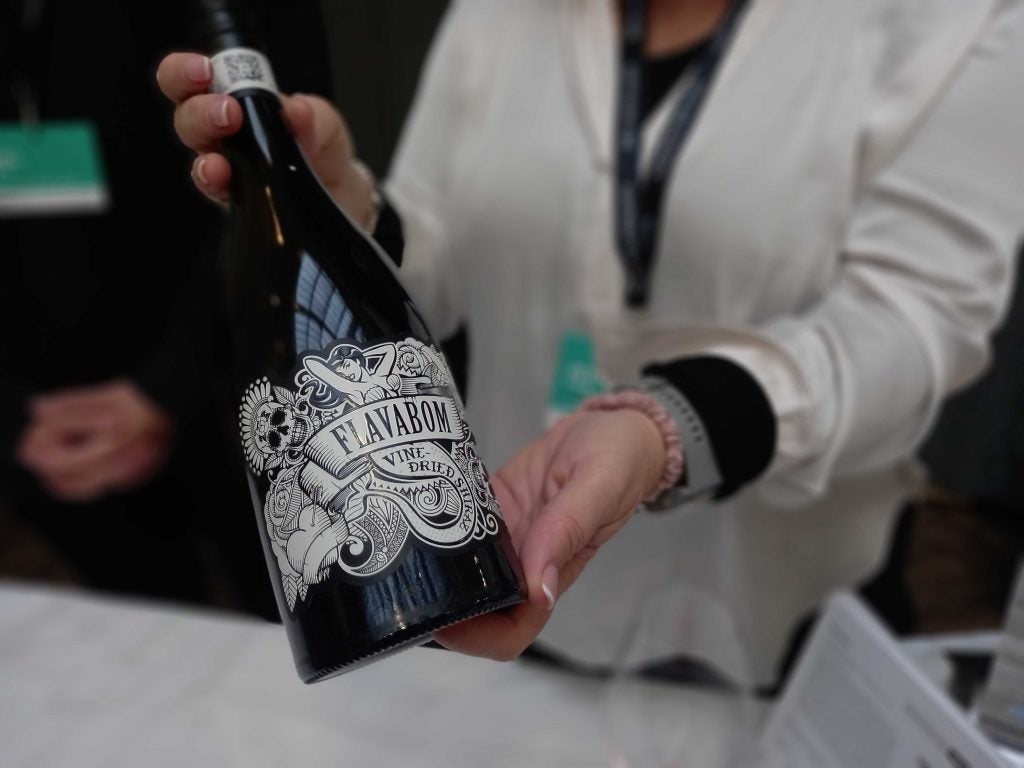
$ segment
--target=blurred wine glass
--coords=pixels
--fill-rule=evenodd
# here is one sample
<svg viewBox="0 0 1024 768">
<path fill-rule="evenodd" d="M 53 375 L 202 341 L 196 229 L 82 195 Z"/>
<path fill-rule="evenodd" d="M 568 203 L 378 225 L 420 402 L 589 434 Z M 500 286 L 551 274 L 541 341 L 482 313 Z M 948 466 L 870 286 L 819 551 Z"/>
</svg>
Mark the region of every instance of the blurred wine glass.
<svg viewBox="0 0 1024 768">
<path fill-rule="evenodd" d="M 704 631 L 691 625 L 678 609 L 686 588 L 677 583 L 654 590 L 637 608 L 633 629 L 620 650 L 607 687 L 605 704 L 611 768 L 742 768 L 752 765 L 754 744 L 769 705 L 754 694 L 748 659 L 739 642 L 715 637 L 717 665 L 713 667 L 700 661 L 679 659 L 670 652 L 674 638 Z M 650 658 L 672 658 L 667 662 L 649 663 Z"/>
</svg>

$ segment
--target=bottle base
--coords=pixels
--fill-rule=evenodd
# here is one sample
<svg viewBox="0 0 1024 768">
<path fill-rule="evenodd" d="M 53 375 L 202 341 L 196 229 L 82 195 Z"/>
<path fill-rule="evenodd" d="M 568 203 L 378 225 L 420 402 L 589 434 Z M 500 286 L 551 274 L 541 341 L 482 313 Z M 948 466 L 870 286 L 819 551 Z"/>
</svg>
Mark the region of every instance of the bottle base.
<svg viewBox="0 0 1024 768">
<path fill-rule="evenodd" d="M 513 606 L 524 601 L 522 595 L 514 594 L 501 600 L 472 608 L 457 615 L 453 618 L 445 616 L 424 623 L 413 629 L 400 631 L 371 645 L 365 652 L 337 664 L 317 670 L 311 674 L 305 674 L 299 669 L 299 676 L 305 684 L 313 684 L 349 672 L 428 641 L 433 632 L 487 613 Z"/>
</svg>

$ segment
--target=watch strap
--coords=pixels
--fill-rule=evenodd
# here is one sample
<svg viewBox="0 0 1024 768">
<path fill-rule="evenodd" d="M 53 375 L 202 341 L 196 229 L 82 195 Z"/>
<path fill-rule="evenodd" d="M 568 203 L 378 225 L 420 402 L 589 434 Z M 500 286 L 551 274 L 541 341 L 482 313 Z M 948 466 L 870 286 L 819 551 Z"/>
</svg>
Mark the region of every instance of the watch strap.
<svg viewBox="0 0 1024 768">
<path fill-rule="evenodd" d="M 677 427 L 685 458 L 684 469 L 680 482 L 666 489 L 655 498 L 644 501 L 644 506 L 650 511 L 659 511 L 677 506 L 688 501 L 713 494 L 722 482 L 721 474 L 713 450 L 708 432 L 699 414 L 686 397 L 679 390 L 666 380 L 656 376 L 645 376 L 635 387 L 654 398 L 672 418 Z"/>
</svg>

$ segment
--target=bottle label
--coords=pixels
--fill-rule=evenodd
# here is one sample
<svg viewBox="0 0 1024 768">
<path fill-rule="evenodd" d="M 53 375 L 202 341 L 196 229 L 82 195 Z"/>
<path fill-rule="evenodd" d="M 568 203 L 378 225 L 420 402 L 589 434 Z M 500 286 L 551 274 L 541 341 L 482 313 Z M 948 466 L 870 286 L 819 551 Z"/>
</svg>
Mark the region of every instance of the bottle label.
<svg viewBox="0 0 1024 768">
<path fill-rule="evenodd" d="M 239 412 L 242 444 L 252 471 L 270 481 L 264 504 L 264 523 L 281 573 L 282 587 L 291 611 L 311 587 L 337 573 L 356 583 L 381 576 L 400 561 L 409 545 L 450 552 L 498 533 L 500 514 L 494 493 L 465 422 L 446 363 L 436 350 L 412 338 L 366 346 L 344 340 L 318 354 L 305 354 L 294 376 L 295 390 L 272 385 L 265 377 L 247 387 Z"/>
<path fill-rule="evenodd" d="M 215 93 L 230 93 L 241 90 L 257 88 L 277 93 L 278 89 L 269 60 L 259 51 L 247 48 L 232 48 L 221 51 L 211 59 L 213 72 L 211 91 Z"/>
</svg>

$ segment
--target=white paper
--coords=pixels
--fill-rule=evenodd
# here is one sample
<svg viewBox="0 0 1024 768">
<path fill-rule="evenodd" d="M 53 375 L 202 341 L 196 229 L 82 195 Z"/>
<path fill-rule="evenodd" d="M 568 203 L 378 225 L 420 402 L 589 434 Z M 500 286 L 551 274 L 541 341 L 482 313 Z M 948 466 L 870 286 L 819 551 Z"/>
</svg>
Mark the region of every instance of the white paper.
<svg viewBox="0 0 1024 768">
<path fill-rule="evenodd" d="M 995 741 L 1013 750 L 1024 751 L 1024 570 L 1021 570 L 1009 609 L 1004 631 L 988 683 L 979 705 L 980 726 Z"/>
<path fill-rule="evenodd" d="M 758 768 L 1001 768 L 1002 764 L 994 749 L 951 700 L 903 655 L 890 635 L 851 594 L 838 594 L 831 599 L 780 702 L 776 706 L 762 736 L 754 765 Z"/>
</svg>

